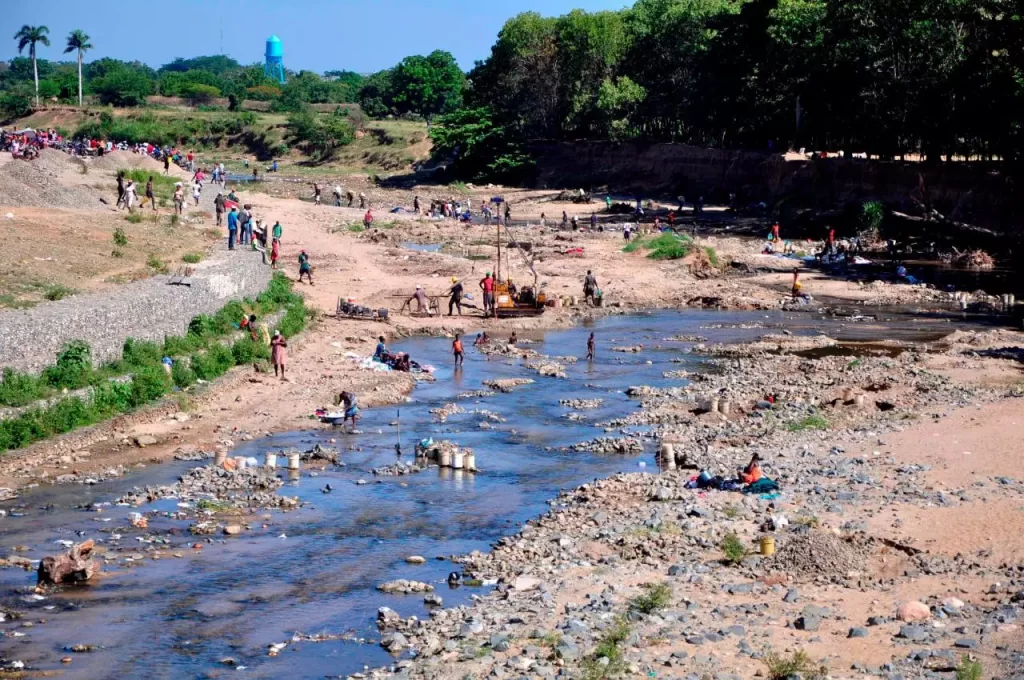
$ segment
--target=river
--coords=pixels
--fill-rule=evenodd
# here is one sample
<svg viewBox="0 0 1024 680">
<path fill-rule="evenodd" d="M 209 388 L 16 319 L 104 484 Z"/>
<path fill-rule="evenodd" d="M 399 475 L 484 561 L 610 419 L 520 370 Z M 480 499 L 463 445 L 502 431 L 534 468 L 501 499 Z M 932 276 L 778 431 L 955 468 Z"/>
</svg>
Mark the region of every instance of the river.
<svg viewBox="0 0 1024 680">
<path fill-rule="evenodd" d="M 461 374 L 450 369 L 450 340 L 413 338 L 394 347 L 437 367 L 436 383 L 422 383 L 404 406 L 364 411 L 358 436 L 313 427 L 239 445 L 235 454 L 262 457 L 262 452 L 292 446 L 307 448 L 335 436 L 345 464 L 288 482 L 280 493 L 299 496 L 307 505 L 293 512 L 270 512 L 264 529 L 258 516 L 251 530 L 193 552 L 187 522 L 157 515 L 146 530 L 132 529 L 127 521 L 128 507 L 105 506 L 97 513 L 91 504 L 108 502 L 133 486 L 167 483 L 196 462 L 148 466 L 117 480 L 93 486 L 41 486 L 2 507 L 8 514 L 0 520 L 3 555 L 22 544 L 31 560 L 62 550 L 56 541 L 89 538 L 110 542 L 112 533 L 121 533 L 119 558 L 95 584 L 33 598 L 34 574 L 15 569 L 0 570 L 0 605 L 25 613 L 22 620 L 2 622 L 4 661 L 21 660 L 31 669 L 58 671 L 66 678 L 151 678 L 213 677 L 237 672 L 220 662 L 230 656 L 253 678 L 342 676 L 393 660 L 376 643 L 376 608 L 387 605 L 404 616 L 428 614 L 421 595 L 391 596 L 374 590 L 382 582 L 403 577 L 433 583 L 448 607 L 467 602 L 480 588 L 449 589 L 443 579 L 458 567 L 442 557 L 483 549 L 547 509 L 547 503 L 559 490 L 620 471 L 655 470 L 652 451 L 636 456 L 604 456 L 558 450 L 604 434 L 595 424 L 635 409 L 623 391 L 631 385 L 681 385 L 682 381 L 663 378 L 662 372 L 710 370 L 691 343 L 666 340 L 675 335 L 700 335 L 712 342 L 745 342 L 782 327 L 800 335 L 821 332 L 846 341 L 931 339 L 950 331 L 948 320 L 899 316 L 890 319 L 813 317 L 807 314 L 686 311 L 603 318 L 590 327 L 522 336 L 538 341 L 532 347 L 545 354 L 585 356 L 586 334 L 597 333 L 597 361 L 567 365 L 565 379 L 542 378 L 515 362 L 470 351 Z M 400 419 L 402 448 L 409 458 L 415 441 L 426 435 L 474 448 L 481 471 L 477 475 L 432 469 L 416 475 L 375 479 L 369 470 L 394 461 Z M 537 381 L 507 394 L 458 399 L 456 395 L 480 389 L 483 379 L 526 376 Z M 359 641 L 296 642 L 271 658 L 267 646 L 290 640 L 294 633 L 351 633 Z M 134 552 L 143 557 L 149 540 L 169 542 L 183 557 L 125 563 Z M 567 421 L 560 399 L 604 399 L 603 407 L 583 413 L 585 421 Z M 430 409 L 455 401 L 467 410 L 442 424 L 433 421 Z M 642 354 L 611 352 L 610 345 L 646 345 Z M 139 510 L 176 511 L 176 501 L 166 500 Z M 92 653 L 71 653 L 64 648 L 80 644 L 96 646 Z M 426 556 L 425 566 L 406 564 L 409 555 Z M 499 414 L 500 422 L 474 410 Z M 334 493 L 320 493 L 329 482 Z"/>
</svg>

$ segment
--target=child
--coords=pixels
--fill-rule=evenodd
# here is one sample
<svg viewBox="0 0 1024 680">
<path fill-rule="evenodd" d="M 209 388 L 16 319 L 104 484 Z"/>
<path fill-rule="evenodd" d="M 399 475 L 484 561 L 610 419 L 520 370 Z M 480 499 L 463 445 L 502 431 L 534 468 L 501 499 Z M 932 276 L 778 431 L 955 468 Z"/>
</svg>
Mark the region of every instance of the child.
<svg viewBox="0 0 1024 680">
<path fill-rule="evenodd" d="M 456 334 L 452 346 L 456 368 L 464 364 L 464 354 L 463 345 L 459 334 Z"/>
<path fill-rule="evenodd" d="M 279 255 L 280 241 L 276 239 L 272 240 L 271 257 L 271 263 L 272 269 L 277 270 L 277 262 Z"/>
</svg>

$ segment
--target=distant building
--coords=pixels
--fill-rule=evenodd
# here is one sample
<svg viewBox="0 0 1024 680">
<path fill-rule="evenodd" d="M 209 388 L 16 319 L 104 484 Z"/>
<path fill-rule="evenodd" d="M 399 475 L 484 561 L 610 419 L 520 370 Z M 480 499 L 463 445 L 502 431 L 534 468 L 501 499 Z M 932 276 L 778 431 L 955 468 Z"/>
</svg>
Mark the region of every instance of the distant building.
<svg viewBox="0 0 1024 680">
<path fill-rule="evenodd" d="M 266 76 L 275 80 L 282 84 L 286 83 L 285 70 L 283 64 L 283 47 L 280 39 L 276 35 L 272 35 L 266 40 L 265 61 L 264 71 Z"/>
</svg>

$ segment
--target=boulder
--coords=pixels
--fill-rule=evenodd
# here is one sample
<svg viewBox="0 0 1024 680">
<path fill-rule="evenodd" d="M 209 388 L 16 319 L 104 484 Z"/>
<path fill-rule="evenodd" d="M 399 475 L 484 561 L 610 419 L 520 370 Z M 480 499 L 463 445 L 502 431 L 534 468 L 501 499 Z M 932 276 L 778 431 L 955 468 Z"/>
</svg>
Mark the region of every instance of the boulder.
<svg viewBox="0 0 1024 680">
<path fill-rule="evenodd" d="M 906 622 L 924 621 L 931 618 L 931 612 L 928 606 L 918 601 L 909 601 L 902 604 L 899 608 L 897 614 L 898 620 Z"/>
<path fill-rule="evenodd" d="M 38 570 L 38 583 L 43 584 L 54 584 L 79 583 L 86 582 L 92 579 L 100 568 L 93 558 L 94 541 L 89 540 L 73 545 L 66 554 L 45 557 L 41 560 Z"/>
<path fill-rule="evenodd" d="M 537 589 L 540 585 L 540 580 L 536 578 L 525 576 L 518 576 L 512 584 L 513 589 L 517 591 L 528 591 Z"/>
</svg>

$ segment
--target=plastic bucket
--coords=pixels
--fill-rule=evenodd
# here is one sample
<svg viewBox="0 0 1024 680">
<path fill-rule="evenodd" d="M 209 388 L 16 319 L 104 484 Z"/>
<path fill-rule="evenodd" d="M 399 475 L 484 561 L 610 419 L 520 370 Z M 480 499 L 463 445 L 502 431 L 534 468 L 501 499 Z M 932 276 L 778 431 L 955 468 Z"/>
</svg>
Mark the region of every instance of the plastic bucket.
<svg viewBox="0 0 1024 680">
<path fill-rule="evenodd" d="M 266 452 L 264 465 L 269 468 L 276 468 L 277 464 L 277 454 L 272 452 Z"/>
<path fill-rule="evenodd" d="M 288 455 L 288 470 L 298 470 L 300 466 L 300 453 L 293 453 Z"/>
<path fill-rule="evenodd" d="M 765 536 L 760 539 L 760 553 L 764 556 L 772 556 L 775 552 L 775 541 L 774 537 L 769 536 Z"/>
<path fill-rule="evenodd" d="M 441 450 L 438 457 L 438 462 L 439 466 L 445 468 L 450 467 L 452 462 L 451 459 L 452 455 L 450 451 L 446 450 Z"/>
<path fill-rule="evenodd" d="M 223 466 L 223 465 L 227 458 L 227 452 L 220 450 L 215 452 L 214 465 L 219 467 Z"/>
<path fill-rule="evenodd" d="M 464 454 L 460 452 L 453 453 L 452 467 L 457 470 L 463 469 L 464 465 Z"/>
<path fill-rule="evenodd" d="M 464 456 L 464 467 L 467 471 L 474 472 L 477 470 L 475 459 L 475 454 L 471 453 L 466 453 Z"/>
</svg>

